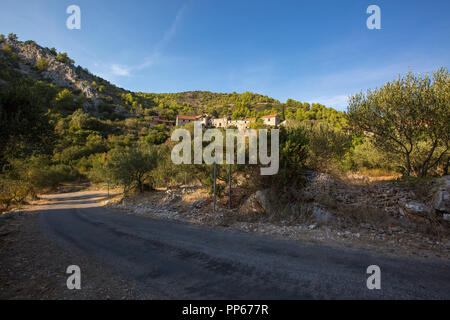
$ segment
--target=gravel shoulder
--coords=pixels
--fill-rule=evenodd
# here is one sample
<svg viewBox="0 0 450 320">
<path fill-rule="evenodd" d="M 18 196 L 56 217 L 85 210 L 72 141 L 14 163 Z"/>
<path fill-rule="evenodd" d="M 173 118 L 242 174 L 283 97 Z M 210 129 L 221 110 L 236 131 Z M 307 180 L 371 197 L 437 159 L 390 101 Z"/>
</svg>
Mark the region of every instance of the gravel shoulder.
<svg viewBox="0 0 450 320">
<path fill-rule="evenodd" d="M 381 227 L 365 223 L 358 224 L 350 223 L 320 225 L 314 222 L 294 221 L 285 220 L 271 221 L 261 216 L 254 218 L 240 215 L 237 209 L 227 209 L 227 204 L 223 203 L 217 208 L 217 212 L 212 213 L 212 203 L 208 195 L 199 200 L 198 191 L 193 190 L 194 197 L 189 195 L 189 189 L 177 191 L 155 191 L 123 198 L 119 195 L 103 203 L 109 209 L 123 213 L 137 216 L 167 220 L 217 228 L 260 236 L 266 236 L 276 239 L 293 240 L 314 245 L 324 245 L 337 248 L 352 249 L 359 249 L 395 257 L 401 257 L 427 260 L 432 259 L 450 261 L 450 241 L 446 239 L 437 240 L 423 233 L 398 227 L 388 225 Z"/>
<path fill-rule="evenodd" d="M 95 261 L 78 250 L 64 248 L 44 235 L 39 228 L 38 217 L 39 213 L 26 212 L 21 214 L 16 213 L 7 219 L 1 218 L 0 224 L 0 300 L 79 300 L 90 299 L 110 300 L 133 299 L 151 299 L 156 298 L 143 293 L 131 282 L 124 279 L 109 268 Z M 68 290 L 66 283 L 67 279 L 70 275 L 65 272 L 69 265 L 82 265 L 81 290 Z"/>
</svg>

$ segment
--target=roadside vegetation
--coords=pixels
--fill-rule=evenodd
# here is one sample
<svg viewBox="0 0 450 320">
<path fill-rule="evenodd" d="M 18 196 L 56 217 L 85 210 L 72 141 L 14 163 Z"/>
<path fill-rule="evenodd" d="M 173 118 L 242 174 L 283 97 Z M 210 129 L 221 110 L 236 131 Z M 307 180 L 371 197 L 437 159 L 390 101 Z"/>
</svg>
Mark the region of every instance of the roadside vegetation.
<svg viewBox="0 0 450 320">
<path fill-rule="evenodd" d="M 449 162 L 450 106 L 450 85 L 448 69 L 441 68 L 432 75 L 405 74 L 377 89 L 350 96 L 347 113 L 322 106 L 289 99 L 285 104 L 269 97 L 249 92 L 224 94 L 207 92 L 191 92 L 171 94 L 137 93 L 126 92 L 97 77 L 91 84 L 102 94 L 102 102 L 95 111 L 85 108 L 86 98 L 77 90 L 55 86 L 46 81 L 27 77 L 17 71 L 18 57 L 7 41 L 17 41 L 14 34 L 0 37 L 0 172 L 0 210 L 4 211 L 21 204 L 43 192 L 54 189 L 62 182 L 87 180 L 104 184 L 108 181 L 124 188 L 125 194 L 196 182 L 212 190 L 212 165 L 174 165 L 169 157 L 172 144 L 169 138 L 172 130 L 164 125 L 151 126 L 149 117 L 157 115 L 168 120 L 174 120 L 178 114 L 191 115 L 205 113 L 218 117 L 229 116 L 233 119 L 262 116 L 277 113 L 286 124 L 280 128 L 280 172 L 272 177 L 260 177 L 258 168 L 250 165 L 232 165 L 233 180 L 240 174 L 256 185 L 278 185 L 280 190 L 287 190 L 293 185 L 303 183 L 303 168 L 340 175 L 351 172 L 379 175 L 397 175 L 422 178 L 447 174 Z M 218 165 L 218 181 L 228 181 L 228 165 Z M 57 52 L 53 47 L 50 51 L 60 62 L 75 64 L 66 54 Z M 49 69 L 49 61 L 41 57 L 34 67 L 38 72 Z M 218 184 L 219 196 L 225 194 L 225 184 Z M 89 72 L 81 67 L 76 68 L 81 72 Z M 118 105 L 127 112 L 118 112 Z M 260 122 L 256 127 L 264 127 Z"/>
</svg>

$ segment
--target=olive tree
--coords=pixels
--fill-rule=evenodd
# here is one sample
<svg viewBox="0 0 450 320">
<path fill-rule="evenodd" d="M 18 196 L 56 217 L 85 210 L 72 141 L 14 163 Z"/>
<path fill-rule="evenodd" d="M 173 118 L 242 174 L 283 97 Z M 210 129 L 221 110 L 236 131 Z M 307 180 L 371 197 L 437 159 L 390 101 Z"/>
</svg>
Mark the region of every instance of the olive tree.
<svg viewBox="0 0 450 320">
<path fill-rule="evenodd" d="M 350 149 L 351 145 L 351 137 L 344 132 L 323 121 L 310 121 L 306 120 L 306 121 L 301 122 L 301 129 L 302 127 L 309 141 L 309 148 L 307 164 L 311 167 L 321 170 L 328 170 L 331 166 L 333 162 L 339 163 Z"/>
<path fill-rule="evenodd" d="M 140 192 L 144 192 L 144 181 L 150 177 L 150 173 L 157 165 L 158 157 L 158 153 L 157 149 L 142 144 L 136 147 L 128 148 L 116 148 L 111 150 L 108 155 L 108 159 L 105 165 L 105 172 L 114 183 L 124 186 L 124 193 L 128 193 L 133 188 L 137 188 Z"/>
<path fill-rule="evenodd" d="M 432 76 L 416 74 L 410 72 L 394 81 L 387 83 L 381 88 L 354 95 L 349 99 L 348 116 L 351 128 L 355 131 L 372 137 L 376 147 L 395 156 L 400 156 L 403 162 L 402 166 L 406 176 L 413 174 L 423 177 L 427 175 L 432 168 L 444 163 L 448 165 L 450 129 L 450 89 L 449 74 L 446 68 L 440 67 Z"/>
</svg>

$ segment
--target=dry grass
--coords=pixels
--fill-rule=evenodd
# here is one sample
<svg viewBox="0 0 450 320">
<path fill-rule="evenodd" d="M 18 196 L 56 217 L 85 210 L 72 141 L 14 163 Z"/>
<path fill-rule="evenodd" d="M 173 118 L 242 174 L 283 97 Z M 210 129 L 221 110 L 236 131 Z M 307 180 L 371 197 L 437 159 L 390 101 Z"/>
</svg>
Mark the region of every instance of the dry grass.
<svg viewBox="0 0 450 320">
<path fill-rule="evenodd" d="M 338 178 L 348 184 L 353 185 L 363 185 L 367 186 L 379 182 L 383 182 L 394 181 L 398 180 L 402 175 L 386 171 L 379 169 L 373 169 L 373 172 L 364 172 L 344 173 L 346 174 L 341 173 L 334 175 Z"/>
<path fill-rule="evenodd" d="M 341 216 L 350 220 L 358 224 L 367 223 L 380 228 L 385 228 L 394 226 L 398 224 L 397 220 L 390 216 L 386 214 L 383 210 L 379 208 L 375 208 L 365 204 L 354 204 L 350 205 L 338 204 L 338 211 Z"/>
<path fill-rule="evenodd" d="M 198 188 L 198 189 L 191 193 L 187 193 L 183 194 L 182 199 L 183 202 L 191 204 L 195 202 L 196 201 L 202 200 L 206 200 L 210 198 L 210 196 L 208 192 L 205 188 Z"/>
<path fill-rule="evenodd" d="M 401 174 L 385 169 L 367 169 L 362 172 L 362 174 L 368 177 L 372 180 L 380 181 L 383 180 L 393 180 L 397 179 L 401 177 Z"/>
</svg>

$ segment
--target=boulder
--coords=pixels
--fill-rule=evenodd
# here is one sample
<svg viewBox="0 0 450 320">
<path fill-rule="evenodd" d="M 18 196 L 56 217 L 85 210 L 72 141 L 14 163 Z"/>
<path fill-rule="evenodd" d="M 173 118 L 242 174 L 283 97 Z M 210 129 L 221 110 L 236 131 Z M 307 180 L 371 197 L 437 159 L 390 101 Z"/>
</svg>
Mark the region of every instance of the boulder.
<svg viewBox="0 0 450 320">
<path fill-rule="evenodd" d="M 313 212 L 315 219 L 319 224 L 323 225 L 328 223 L 332 220 L 334 216 L 329 212 L 322 208 L 318 207 L 314 207 Z"/>
<path fill-rule="evenodd" d="M 264 210 L 265 212 L 270 214 L 274 212 L 273 203 L 271 199 L 270 192 L 269 188 L 264 190 L 258 190 L 255 194 L 255 198 L 256 200 L 261 206 Z"/>
<path fill-rule="evenodd" d="M 265 211 L 264 209 L 259 203 L 256 199 L 256 193 L 250 195 L 247 199 L 241 206 L 239 211 L 240 213 L 245 215 L 246 214 L 263 213 Z"/>
<path fill-rule="evenodd" d="M 407 202 L 403 202 L 399 203 L 400 207 L 399 208 L 400 212 L 402 215 L 411 214 L 421 216 L 426 216 L 432 212 L 432 209 L 426 205 L 422 203 L 415 201 L 409 201 Z"/>
<path fill-rule="evenodd" d="M 266 189 L 264 190 L 259 190 L 250 196 L 243 204 L 240 209 L 241 213 L 247 214 L 248 213 L 261 213 L 274 214 L 279 212 L 276 206 L 276 202 L 272 193 L 270 189 Z"/>
<path fill-rule="evenodd" d="M 440 191 L 436 192 L 433 198 L 433 208 L 438 211 L 443 212 L 450 212 L 450 193 L 449 193 L 445 191 Z"/>
<path fill-rule="evenodd" d="M 450 213 L 450 176 L 445 176 L 441 178 L 439 182 L 439 186 L 438 190 L 434 193 L 432 204 L 434 209 L 440 212 L 445 213 Z"/>
</svg>

